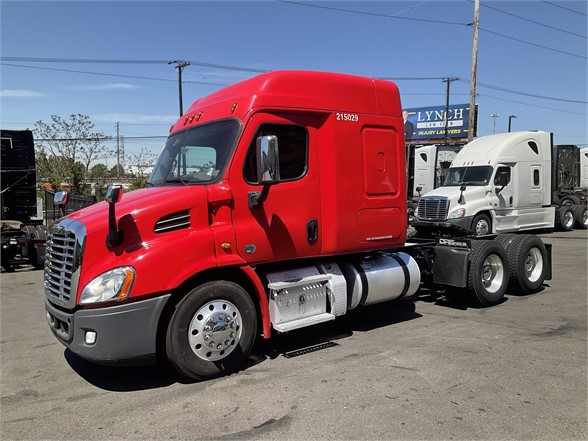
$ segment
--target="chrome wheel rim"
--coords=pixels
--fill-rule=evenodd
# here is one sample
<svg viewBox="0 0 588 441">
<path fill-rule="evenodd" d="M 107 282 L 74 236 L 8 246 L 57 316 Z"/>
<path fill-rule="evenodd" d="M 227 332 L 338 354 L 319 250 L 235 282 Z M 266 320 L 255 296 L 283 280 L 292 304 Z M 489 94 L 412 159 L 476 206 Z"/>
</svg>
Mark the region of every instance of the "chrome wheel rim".
<svg viewBox="0 0 588 441">
<path fill-rule="evenodd" d="M 534 282 L 540 279 L 543 269 L 543 262 L 542 255 L 539 249 L 535 247 L 530 249 L 525 258 L 525 265 L 524 263 L 526 277 L 529 281 Z"/>
<path fill-rule="evenodd" d="M 235 348 L 239 342 L 242 330 L 242 318 L 238 308 L 229 301 L 215 300 L 205 304 L 196 312 L 191 321 L 188 331 L 188 338 L 192 351 L 200 358 L 207 361 L 218 361 L 228 356 Z"/>
<path fill-rule="evenodd" d="M 494 293 L 500 290 L 504 282 L 505 272 L 503 263 L 499 256 L 495 255 L 490 255 L 485 260 L 482 266 L 481 276 L 483 285 L 489 293 Z"/>
</svg>

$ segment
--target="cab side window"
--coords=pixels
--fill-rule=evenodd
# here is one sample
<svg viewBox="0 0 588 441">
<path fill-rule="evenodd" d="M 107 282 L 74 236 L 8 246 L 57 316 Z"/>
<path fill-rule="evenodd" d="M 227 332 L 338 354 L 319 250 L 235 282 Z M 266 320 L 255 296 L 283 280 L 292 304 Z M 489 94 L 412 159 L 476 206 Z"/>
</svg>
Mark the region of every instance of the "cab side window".
<svg viewBox="0 0 588 441">
<path fill-rule="evenodd" d="M 244 169 L 244 177 L 247 182 L 253 184 L 257 184 L 256 145 L 256 139 L 261 136 L 273 135 L 277 136 L 278 140 L 280 167 L 280 175 L 281 181 L 295 180 L 300 178 L 305 175 L 308 167 L 308 134 L 305 126 L 278 124 L 265 124 L 260 126 L 252 140 L 247 153 Z"/>
</svg>

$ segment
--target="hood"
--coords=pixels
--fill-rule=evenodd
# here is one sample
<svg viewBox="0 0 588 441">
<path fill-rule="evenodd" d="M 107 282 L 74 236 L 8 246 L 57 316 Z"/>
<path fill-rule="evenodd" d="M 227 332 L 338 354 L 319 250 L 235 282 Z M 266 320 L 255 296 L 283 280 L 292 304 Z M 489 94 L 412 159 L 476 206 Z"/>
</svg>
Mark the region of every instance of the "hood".
<svg viewBox="0 0 588 441">
<path fill-rule="evenodd" d="M 463 198 L 462 203 L 458 203 L 462 194 L 459 186 L 448 186 L 446 187 L 440 187 L 429 192 L 420 198 L 419 205 L 428 201 L 436 199 L 448 199 L 446 215 L 448 215 L 458 208 L 466 208 L 465 215 L 470 217 L 480 210 L 491 208 L 490 191 L 488 186 L 467 186 L 463 193 Z"/>
<path fill-rule="evenodd" d="M 424 199 L 432 197 L 442 197 L 450 199 L 452 201 L 457 201 L 462 193 L 459 186 L 446 186 L 442 187 L 439 187 L 427 193 L 420 198 Z M 482 197 L 487 193 L 487 186 L 476 186 L 470 185 L 464 190 L 463 195 L 467 203 L 467 197 L 473 197 L 477 198 Z"/>
<path fill-rule="evenodd" d="M 120 200 L 115 206 L 115 212 L 117 221 L 130 215 L 135 223 L 145 221 L 153 227 L 158 220 L 174 213 L 190 210 L 195 206 L 199 206 L 206 201 L 206 188 L 202 186 L 175 186 L 171 187 L 156 187 L 136 190 L 123 194 Z M 102 230 L 106 232 L 108 228 L 108 216 L 109 204 L 103 201 L 77 211 L 69 216 L 85 224 L 88 235 Z"/>
</svg>

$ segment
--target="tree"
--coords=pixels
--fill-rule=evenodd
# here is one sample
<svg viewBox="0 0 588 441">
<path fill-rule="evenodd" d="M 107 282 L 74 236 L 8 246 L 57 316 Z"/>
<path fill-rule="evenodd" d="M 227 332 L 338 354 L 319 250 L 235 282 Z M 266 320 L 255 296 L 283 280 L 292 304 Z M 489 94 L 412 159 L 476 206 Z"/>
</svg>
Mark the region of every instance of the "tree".
<svg viewBox="0 0 588 441">
<path fill-rule="evenodd" d="M 126 175 L 124 168 L 122 165 L 118 164 L 119 165 L 115 165 L 110 169 L 109 174 L 111 178 L 115 180 L 120 178 L 124 178 Z"/>
<path fill-rule="evenodd" d="M 94 188 L 94 194 L 97 198 L 101 199 L 105 196 L 107 187 L 108 187 L 110 174 L 108 169 L 106 165 L 102 163 L 99 163 L 92 166 L 87 177 L 91 184 Z"/>
<path fill-rule="evenodd" d="M 34 132 L 36 140 L 37 158 L 37 171 L 40 179 L 49 179 L 58 176 L 62 182 L 67 182 L 73 185 L 72 191 L 78 194 L 85 194 L 88 187 L 87 178 L 91 164 L 96 161 L 112 156 L 112 150 L 107 148 L 103 143 L 110 138 L 100 132 L 93 131 L 94 125 L 88 116 L 80 114 L 71 114 L 67 120 L 55 115 L 51 115 L 52 122 L 48 124 L 40 120 L 36 122 Z"/>
<path fill-rule="evenodd" d="M 131 175 L 140 177 L 144 177 L 148 173 L 148 169 L 154 166 L 158 156 L 147 148 L 143 147 L 138 153 L 133 154 L 129 156 L 127 163 L 131 171 Z"/>
</svg>

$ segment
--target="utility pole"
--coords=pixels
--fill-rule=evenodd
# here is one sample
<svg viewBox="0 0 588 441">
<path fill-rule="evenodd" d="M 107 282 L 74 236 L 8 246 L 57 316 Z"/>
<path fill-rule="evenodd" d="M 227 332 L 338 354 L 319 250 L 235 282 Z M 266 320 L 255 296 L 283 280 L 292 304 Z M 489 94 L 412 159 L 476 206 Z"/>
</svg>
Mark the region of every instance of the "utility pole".
<svg viewBox="0 0 588 441">
<path fill-rule="evenodd" d="M 117 143 L 116 155 L 117 157 L 117 168 L 116 172 L 117 180 L 120 180 L 120 140 L 119 129 L 120 123 L 118 122 L 116 123 Z"/>
<path fill-rule="evenodd" d="M 444 134 L 445 140 L 445 144 L 449 143 L 448 142 L 448 122 L 449 116 L 448 118 L 449 106 L 450 88 L 450 84 L 452 81 L 456 81 L 460 78 L 454 77 L 449 77 L 451 78 L 446 78 L 442 80 L 442 81 L 447 83 L 446 96 L 445 120 L 445 130 Z"/>
<path fill-rule="evenodd" d="M 511 130 L 511 122 L 512 118 L 516 118 L 518 116 L 514 115 L 510 115 L 508 121 L 508 131 L 510 134 Z"/>
<path fill-rule="evenodd" d="M 190 65 L 189 61 L 180 60 L 176 60 L 168 63 L 169 64 L 175 64 L 175 67 L 178 72 L 178 78 L 179 100 L 179 113 L 181 117 L 183 114 L 183 110 L 182 87 L 182 71 L 185 67 Z"/>
<path fill-rule="evenodd" d="M 475 0 L 474 13 L 474 22 L 470 25 L 473 25 L 473 36 L 472 59 L 470 94 L 470 103 L 468 129 L 468 142 L 473 141 L 475 118 L 476 79 L 477 75 L 477 63 L 478 41 L 479 15 L 479 0 Z"/>
<path fill-rule="evenodd" d="M 499 114 L 495 112 L 490 116 L 492 117 L 494 121 L 494 122 L 493 126 L 494 124 L 493 132 L 495 135 L 496 131 L 496 118 L 500 116 Z"/>
</svg>

